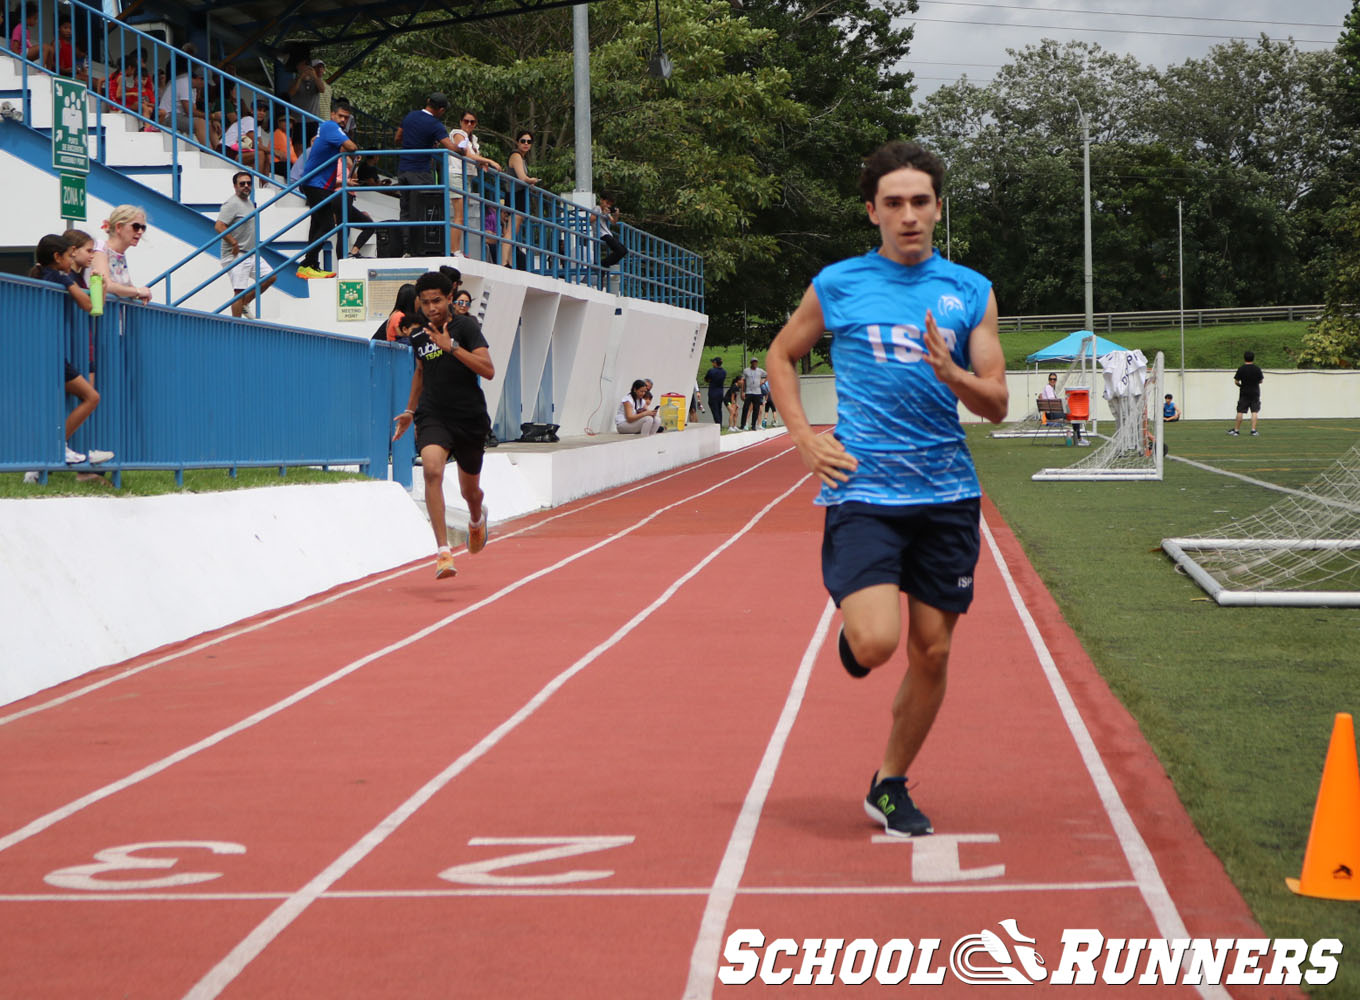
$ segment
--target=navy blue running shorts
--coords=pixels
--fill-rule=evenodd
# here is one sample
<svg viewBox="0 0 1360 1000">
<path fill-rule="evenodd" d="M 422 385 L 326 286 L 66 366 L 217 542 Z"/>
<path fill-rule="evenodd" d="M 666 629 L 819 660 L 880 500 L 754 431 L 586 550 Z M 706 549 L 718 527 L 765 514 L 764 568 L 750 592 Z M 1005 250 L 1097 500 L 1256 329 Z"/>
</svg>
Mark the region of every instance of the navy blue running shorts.
<svg viewBox="0 0 1360 1000">
<path fill-rule="evenodd" d="M 838 607 L 845 597 L 869 586 L 890 583 L 927 605 L 952 613 L 964 613 L 972 602 L 973 577 L 980 549 L 980 499 L 973 498 L 944 504 L 927 504 L 899 507 L 887 507 L 854 501 L 826 507 L 822 560 L 824 584 Z"/>
</svg>

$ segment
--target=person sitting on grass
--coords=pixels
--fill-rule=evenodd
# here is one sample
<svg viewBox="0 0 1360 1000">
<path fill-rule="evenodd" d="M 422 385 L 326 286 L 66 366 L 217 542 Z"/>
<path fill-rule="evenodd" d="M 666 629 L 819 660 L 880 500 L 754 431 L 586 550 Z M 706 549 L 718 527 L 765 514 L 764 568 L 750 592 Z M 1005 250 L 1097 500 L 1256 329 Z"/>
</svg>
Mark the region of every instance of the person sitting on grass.
<svg viewBox="0 0 1360 1000">
<path fill-rule="evenodd" d="M 1180 412 L 1174 402 L 1172 394 L 1166 394 L 1164 398 L 1163 409 L 1163 418 L 1164 422 L 1178 422 L 1181 418 Z"/>
<path fill-rule="evenodd" d="M 88 293 L 79 287 L 71 273 L 70 248 L 64 236 L 50 233 L 40 240 L 35 251 L 35 264 L 28 276 L 63 287 L 82 309 L 89 313 L 92 306 Z M 99 394 L 85 377 L 67 360 L 65 364 L 65 389 L 68 394 L 76 396 L 79 402 L 66 418 L 64 430 L 67 442 L 99 405 Z M 87 455 L 76 451 L 67 444 L 65 448 L 65 460 L 68 465 L 98 464 L 110 461 L 114 456 L 113 452 L 92 448 Z M 25 474 L 25 482 L 36 482 L 39 476 L 35 471 Z"/>
</svg>

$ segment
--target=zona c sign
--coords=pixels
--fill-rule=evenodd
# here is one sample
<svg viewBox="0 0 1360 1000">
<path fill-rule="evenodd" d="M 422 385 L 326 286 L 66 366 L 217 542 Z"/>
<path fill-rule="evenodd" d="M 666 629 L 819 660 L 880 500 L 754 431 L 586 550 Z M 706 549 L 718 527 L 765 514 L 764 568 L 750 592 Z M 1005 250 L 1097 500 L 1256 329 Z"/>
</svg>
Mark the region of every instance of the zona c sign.
<svg viewBox="0 0 1360 1000">
<path fill-rule="evenodd" d="M 86 180 L 85 176 L 62 173 L 60 179 L 61 219 L 72 221 L 85 221 L 87 216 L 86 209 Z"/>
</svg>

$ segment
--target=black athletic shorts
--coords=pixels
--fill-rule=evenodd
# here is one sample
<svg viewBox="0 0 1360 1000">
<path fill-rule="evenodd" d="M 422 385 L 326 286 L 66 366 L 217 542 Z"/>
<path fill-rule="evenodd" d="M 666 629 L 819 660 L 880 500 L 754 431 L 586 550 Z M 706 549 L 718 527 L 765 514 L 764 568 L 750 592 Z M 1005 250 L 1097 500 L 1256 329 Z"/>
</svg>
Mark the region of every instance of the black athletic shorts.
<svg viewBox="0 0 1360 1000">
<path fill-rule="evenodd" d="M 1259 392 L 1251 394 L 1241 393 L 1238 399 L 1235 412 L 1244 414 L 1248 412 L 1256 413 L 1260 411 L 1261 401 Z"/>
<path fill-rule="evenodd" d="M 449 453 L 462 471 L 470 475 L 479 475 L 482 467 L 488 427 L 483 421 L 475 428 L 457 425 L 436 416 L 417 413 L 415 420 L 417 454 L 427 446 L 438 445 Z"/>
<path fill-rule="evenodd" d="M 980 549 L 980 499 L 974 498 L 941 504 L 926 504 L 903 507 L 887 507 L 851 501 L 826 508 L 822 558 L 824 584 L 838 607 L 848 595 L 869 586 L 890 583 L 928 605 L 947 612 L 964 613 L 973 598 L 973 577 Z"/>
</svg>

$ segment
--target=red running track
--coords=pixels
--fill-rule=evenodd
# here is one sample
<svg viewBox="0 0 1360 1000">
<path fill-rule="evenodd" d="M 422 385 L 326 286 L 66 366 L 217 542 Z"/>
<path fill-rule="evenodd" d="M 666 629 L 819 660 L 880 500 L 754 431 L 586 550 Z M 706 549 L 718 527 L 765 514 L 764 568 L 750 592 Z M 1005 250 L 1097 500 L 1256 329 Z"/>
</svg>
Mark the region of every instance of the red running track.
<svg viewBox="0 0 1360 1000">
<path fill-rule="evenodd" d="M 774 938 L 944 942 L 920 971 L 945 970 L 951 944 L 1012 917 L 1054 969 L 1064 928 L 1097 928 L 1108 937 L 1260 937 L 1241 900 L 1189 822 L 1134 724 L 1105 688 L 994 509 L 987 505 L 976 602 L 957 632 L 949 698 L 913 774 L 914 792 L 940 833 L 924 840 L 887 842 L 861 810 L 900 669 L 852 682 L 835 659 L 835 621 L 819 579 L 820 516 L 807 475 L 786 442 L 776 440 L 508 526 L 451 581 L 435 582 L 428 560 L 137 659 L 0 710 L 0 998 L 146 998 L 705 997 L 745 991 L 807 992 L 797 984 L 726 986 L 715 977 L 731 932 L 752 928 Z M 1138 996 L 1228 997 L 1222 988 L 1135 987 Z M 818 995 L 901 992 L 874 981 L 817 987 Z M 978 989 L 949 974 L 928 994 L 947 998 Z M 1232 989 L 1232 996 L 1293 996 L 1286 988 Z M 1071 996 L 1114 995 L 1116 986 L 1068 988 Z M 770 966 L 799 971 L 802 956 Z"/>
</svg>

